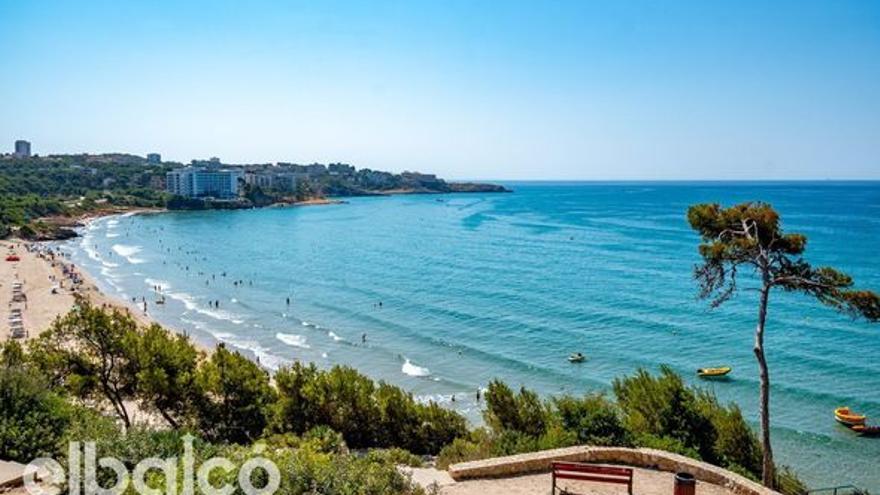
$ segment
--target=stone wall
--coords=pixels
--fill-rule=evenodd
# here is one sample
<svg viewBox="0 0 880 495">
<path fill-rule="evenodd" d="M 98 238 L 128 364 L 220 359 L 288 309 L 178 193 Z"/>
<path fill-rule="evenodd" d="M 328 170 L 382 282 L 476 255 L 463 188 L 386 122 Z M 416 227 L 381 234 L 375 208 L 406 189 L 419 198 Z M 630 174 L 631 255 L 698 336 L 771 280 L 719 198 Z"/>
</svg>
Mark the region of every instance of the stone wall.
<svg viewBox="0 0 880 495">
<path fill-rule="evenodd" d="M 466 479 L 507 477 L 531 473 L 550 471 L 551 461 L 564 461 L 618 464 L 670 472 L 686 472 L 694 476 L 699 481 L 721 486 L 738 495 L 778 495 L 778 493 L 748 479 L 725 469 L 683 456 L 655 449 L 637 449 L 610 447 L 577 446 L 455 464 L 450 466 L 448 470 L 451 477 L 457 481 Z"/>
</svg>

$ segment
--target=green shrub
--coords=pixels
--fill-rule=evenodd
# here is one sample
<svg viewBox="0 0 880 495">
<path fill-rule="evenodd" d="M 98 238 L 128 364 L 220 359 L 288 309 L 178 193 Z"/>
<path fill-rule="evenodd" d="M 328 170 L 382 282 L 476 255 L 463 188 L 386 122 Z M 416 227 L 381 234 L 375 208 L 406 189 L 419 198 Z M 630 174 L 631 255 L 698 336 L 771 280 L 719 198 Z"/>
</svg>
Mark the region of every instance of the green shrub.
<svg viewBox="0 0 880 495">
<path fill-rule="evenodd" d="M 305 433 L 302 438 L 303 443 L 308 443 L 312 445 L 319 451 L 329 453 L 345 454 L 348 453 L 348 448 L 342 435 L 327 426 L 318 426 Z"/>
<path fill-rule="evenodd" d="M 658 436 L 647 433 L 636 435 L 635 442 L 638 447 L 656 449 L 686 456 L 697 460 L 701 459 L 699 452 L 692 448 L 687 446 L 679 439 L 666 436 Z"/>
<path fill-rule="evenodd" d="M 624 414 L 624 421 L 629 431 L 638 436 L 647 435 L 658 438 L 668 438 L 676 440 L 685 448 L 697 451 L 701 459 L 717 464 L 719 459 L 714 450 L 717 434 L 709 416 L 701 409 L 695 392 L 684 384 L 682 378 L 664 365 L 659 376 L 652 375 L 645 370 L 638 370 L 635 375 L 614 380 L 613 387 L 617 402 Z"/>
<path fill-rule="evenodd" d="M 420 467 L 424 465 L 423 459 L 403 449 L 397 447 L 388 449 L 372 449 L 367 454 L 368 459 L 375 462 L 383 462 L 392 464 L 397 466 Z"/>
<path fill-rule="evenodd" d="M 762 448 L 756 434 L 746 423 L 739 408 L 732 404 L 726 407 L 720 406 L 715 397 L 707 392 L 702 392 L 699 397 L 702 409 L 709 417 L 716 431 L 716 439 L 714 447 L 716 457 L 720 465 L 730 468 L 738 467 L 757 478 L 761 472 L 762 460 Z"/>
<path fill-rule="evenodd" d="M 800 480 L 792 470 L 786 466 L 777 467 L 776 476 L 776 486 L 777 490 L 785 495 L 806 495 L 808 492 L 808 488 L 804 482 Z"/>
<path fill-rule="evenodd" d="M 466 438 L 458 438 L 448 445 L 443 448 L 439 453 L 436 460 L 436 464 L 439 469 L 446 469 L 452 464 L 488 458 L 493 456 L 493 448 L 491 434 L 486 429 L 480 428 L 472 431 Z"/>
<path fill-rule="evenodd" d="M 205 394 L 204 399 L 195 404 L 200 428 L 210 439 L 240 443 L 250 442 L 262 434 L 268 422 L 269 409 L 275 401 L 275 392 L 270 385 L 268 373 L 253 362 L 239 353 L 227 350 L 223 345 L 219 345 L 208 361 L 204 362 L 198 370 L 196 379 L 199 389 Z"/>
<path fill-rule="evenodd" d="M 52 455 L 71 420 L 72 409 L 62 398 L 50 390 L 44 380 L 26 368 L 15 368 L 3 366 L 0 369 L 0 459 L 27 463 L 38 457 Z"/>
<path fill-rule="evenodd" d="M 548 413 L 545 406 L 534 392 L 522 387 L 517 395 L 505 384 L 498 380 L 492 380 L 485 395 L 487 408 L 484 412 L 484 418 L 487 424 L 496 432 L 512 431 L 535 437 L 543 434 L 546 430 Z"/>
<path fill-rule="evenodd" d="M 418 454 L 433 454 L 458 437 L 466 434 L 466 423 L 461 415 L 432 403 L 422 404 L 401 389 L 384 383 L 375 384 L 372 380 L 349 367 L 337 366 L 327 371 L 318 370 L 314 364 L 295 363 L 278 371 L 274 376 L 278 392 L 278 401 L 274 408 L 270 432 L 301 434 L 317 426 L 326 426 L 340 433 L 351 448 L 399 447 Z"/>
<path fill-rule="evenodd" d="M 575 433 L 578 442 L 584 444 L 608 446 L 629 446 L 632 442 L 622 420 L 621 415 L 616 406 L 602 395 L 594 394 L 579 398 L 564 396 L 552 400 L 553 409 L 560 420 L 563 428 Z"/>
</svg>

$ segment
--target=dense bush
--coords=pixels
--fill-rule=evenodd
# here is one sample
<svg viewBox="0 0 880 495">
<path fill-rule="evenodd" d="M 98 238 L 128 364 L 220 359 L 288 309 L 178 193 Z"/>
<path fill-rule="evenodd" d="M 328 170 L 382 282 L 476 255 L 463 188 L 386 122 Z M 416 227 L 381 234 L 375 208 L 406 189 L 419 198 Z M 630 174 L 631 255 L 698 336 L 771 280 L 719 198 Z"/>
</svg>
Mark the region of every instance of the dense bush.
<svg viewBox="0 0 880 495">
<path fill-rule="evenodd" d="M 652 375 L 645 370 L 639 370 L 633 376 L 616 379 L 613 383 L 613 389 L 618 403 L 624 413 L 624 420 L 628 430 L 636 434 L 649 435 L 660 439 L 667 438 L 677 441 L 686 448 L 695 450 L 703 460 L 716 464 L 720 461 L 714 447 L 718 436 L 709 414 L 701 409 L 696 391 L 686 386 L 680 376 L 667 367 L 663 367 L 659 376 Z"/>
<path fill-rule="evenodd" d="M 16 367 L 0 366 L 0 459 L 26 463 L 34 459 L 54 452 L 57 443 L 63 435 L 70 421 L 72 409 L 61 397 L 49 390 L 43 378 L 24 368 Z"/>
<path fill-rule="evenodd" d="M 565 396 L 553 399 L 552 408 L 557 414 L 563 428 L 576 434 L 578 443 L 584 444 L 608 446 L 627 446 L 632 444 L 632 439 L 624 424 L 618 407 L 602 395 L 594 394 L 579 398 Z"/>
<path fill-rule="evenodd" d="M 320 425 L 326 425 L 341 433 L 349 445 L 355 448 L 374 447 L 401 447 L 416 453 L 435 453 L 454 439 L 466 433 L 465 420 L 457 413 L 442 408 L 435 404 L 423 404 L 414 400 L 412 396 L 399 388 L 383 383 L 376 384 L 367 377 L 348 367 L 337 366 L 327 371 L 320 370 L 313 364 L 296 363 L 275 373 L 278 398 L 270 430 L 277 432 L 291 432 L 300 434 Z"/>
<path fill-rule="evenodd" d="M 522 387 L 517 395 L 505 384 L 498 380 L 493 380 L 489 385 L 486 394 L 487 408 L 484 414 L 485 421 L 492 428 L 498 431 L 513 431 L 532 436 L 540 436 L 545 432 L 547 425 L 547 411 L 544 405 L 535 393 Z"/>
<path fill-rule="evenodd" d="M 55 322 L 51 329 L 32 342 L 28 358 L 55 389 L 111 409 L 126 426 L 131 425 L 130 403 L 137 402 L 143 409 L 159 414 L 171 428 L 192 427 L 213 442 L 250 443 L 267 432 L 303 434 L 317 427 L 328 427 L 340 433 L 348 444 L 356 448 L 399 447 L 419 454 L 434 453 L 468 431 L 463 417 L 434 403 L 422 404 L 397 386 L 375 382 L 351 368 L 339 366 L 327 371 L 299 363 L 276 372 L 274 387 L 268 373 L 252 361 L 220 345 L 207 358 L 184 336 L 174 335 L 156 324 L 141 330 L 130 315 L 122 311 L 95 306 L 82 299 L 69 314 Z M 20 350 L 18 359 L 26 360 Z"/>
<path fill-rule="evenodd" d="M 203 397 L 196 406 L 200 428 L 212 439 L 233 442 L 249 442 L 261 435 L 267 424 L 269 407 L 275 400 L 275 392 L 270 385 L 268 372 L 237 352 L 232 352 L 220 345 L 206 362 L 199 368 L 197 379 Z"/>
</svg>

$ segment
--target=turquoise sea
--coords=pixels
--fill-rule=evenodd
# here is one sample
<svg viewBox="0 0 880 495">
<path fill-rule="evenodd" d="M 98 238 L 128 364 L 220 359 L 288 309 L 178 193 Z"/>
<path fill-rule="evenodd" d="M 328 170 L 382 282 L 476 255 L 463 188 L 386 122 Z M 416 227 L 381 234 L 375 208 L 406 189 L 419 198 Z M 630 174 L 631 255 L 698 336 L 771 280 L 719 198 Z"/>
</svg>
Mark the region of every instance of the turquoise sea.
<svg viewBox="0 0 880 495">
<path fill-rule="evenodd" d="M 860 285 L 880 290 L 880 183 L 724 183 L 511 183 L 512 194 L 425 195 L 355 198 L 339 205 L 233 211 L 183 212 L 103 218 L 84 229 L 82 237 L 61 245 L 109 294 L 147 300 L 150 313 L 163 323 L 208 344 L 225 342 L 273 368 L 294 360 L 314 361 L 324 367 L 342 363 L 458 409 L 478 422 L 475 391 L 495 377 L 548 394 L 607 389 L 614 377 L 666 363 L 694 382 L 695 368 L 726 363 L 734 367 L 731 381 L 704 384 L 724 400 L 739 403 L 750 420 L 757 420 L 757 369 L 751 349 L 756 312 L 756 295 L 747 291 L 715 311 L 697 299 L 692 273 L 698 240 L 685 221 L 687 206 L 699 202 L 769 201 L 781 212 L 786 229 L 809 235 L 808 259 L 848 271 Z M 880 439 L 859 438 L 833 421 L 832 408 L 846 404 L 880 420 L 880 327 L 854 321 L 800 295 L 772 294 L 767 341 L 772 382 L 772 416 L 778 461 L 792 465 L 813 487 L 850 483 L 880 490 Z M 566 356 L 580 350 L 590 358 L 579 366 L 567 363 Z M 157 285 L 168 303 L 156 306 Z"/>
</svg>

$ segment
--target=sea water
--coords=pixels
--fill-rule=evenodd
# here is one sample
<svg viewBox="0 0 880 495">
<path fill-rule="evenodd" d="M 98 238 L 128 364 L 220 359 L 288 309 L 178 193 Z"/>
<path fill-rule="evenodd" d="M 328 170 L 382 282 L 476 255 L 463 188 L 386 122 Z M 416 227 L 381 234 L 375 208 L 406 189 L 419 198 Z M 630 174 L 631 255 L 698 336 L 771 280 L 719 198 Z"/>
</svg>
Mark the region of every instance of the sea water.
<svg viewBox="0 0 880 495">
<path fill-rule="evenodd" d="M 548 395 L 607 390 L 613 378 L 666 364 L 693 382 L 710 389 L 723 401 L 737 402 L 753 425 L 757 420 L 757 368 L 752 349 L 758 297 L 747 289 L 715 311 L 699 299 L 692 275 L 699 239 L 686 223 L 687 206 L 701 202 L 768 201 L 780 211 L 786 230 L 808 235 L 807 258 L 815 264 L 835 266 L 852 275 L 859 285 L 880 291 L 880 183 L 512 183 L 513 194 L 418 195 L 351 199 L 340 205 L 117 216 L 93 221 L 78 238 L 63 245 L 75 261 L 95 276 L 104 291 L 140 305 L 143 297 L 153 318 L 206 344 L 222 342 L 274 369 L 299 359 L 323 366 L 350 365 L 372 377 L 405 387 L 422 400 L 433 400 L 457 409 L 478 423 L 481 407 L 475 393 L 495 377 Z M 812 486 L 852 483 L 880 489 L 880 440 L 859 438 L 833 421 L 832 409 L 843 404 L 880 419 L 880 326 L 852 320 L 804 296 L 776 292 L 771 295 L 766 343 L 772 379 L 772 424 L 778 462 L 792 465 Z M 696 367 L 730 365 L 734 370 L 728 382 L 704 382 L 694 378 Z M 565 358 L 574 351 L 589 356 L 583 364 L 571 364 Z"/>
</svg>

